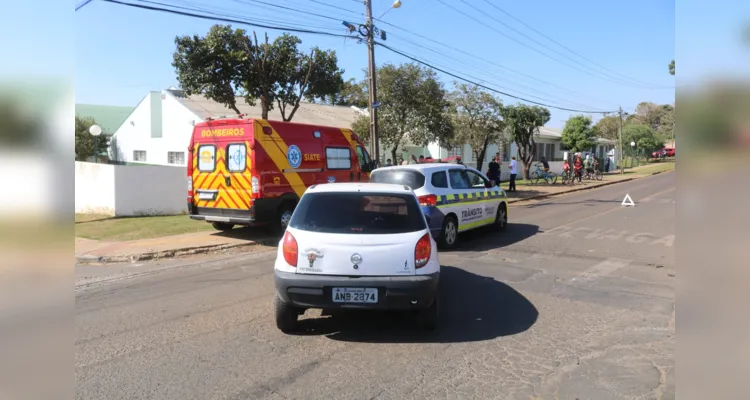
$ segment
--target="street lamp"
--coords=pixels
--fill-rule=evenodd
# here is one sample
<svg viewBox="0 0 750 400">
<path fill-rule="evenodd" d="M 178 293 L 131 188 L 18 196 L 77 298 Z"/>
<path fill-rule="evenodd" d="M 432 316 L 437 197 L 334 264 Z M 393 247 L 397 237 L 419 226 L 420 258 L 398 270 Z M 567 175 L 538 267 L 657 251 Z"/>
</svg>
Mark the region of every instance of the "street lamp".
<svg viewBox="0 0 750 400">
<path fill-rule="evenodd" d="M 633 141 L 632 140 L 630 144 L 633 149 L 632 155 L 631 158 L 631 169 L 634 165 L 635 149 L 636 143 Z"/>
<path fill-rule="evenodd" d="M 101 127 L 97 125 L 93 125 L 89 128 L 89 132 L 93 137 L 94 135 L 94 153 L 96 162 L 98 163 L 98 154 L 99 136 L 101 135 L 102 131 Z"/>
</svg>

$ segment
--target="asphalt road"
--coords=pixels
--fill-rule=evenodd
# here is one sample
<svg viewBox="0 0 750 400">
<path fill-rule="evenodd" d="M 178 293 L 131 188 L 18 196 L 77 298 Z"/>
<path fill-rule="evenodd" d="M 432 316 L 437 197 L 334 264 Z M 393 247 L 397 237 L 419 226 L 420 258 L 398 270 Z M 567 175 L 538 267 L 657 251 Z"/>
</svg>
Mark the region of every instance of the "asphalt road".
<svg viewBox="0 0 750 400">
<path fill-rule="evenodd" d="M 510 208 L 509 232 L 498 234 L 481 231 L 464 235 L 459 250 L 439 254 L 443 269 L 441 288 L 441 328 L 433 334 L 417 331 L 408 319 L 396 314 L 360 313 L 326 316 L 310 311 L 305 315 L 305 334 L 283 335 L 273 325 L 272 251 L 205 256 L 136 266 L 78 267 L 76 364 L 78 398 L 117 399 L 417 399 L 662 399 L 674 399 L 674 309 L 675 263 L 674 250 L 675 172 Z M 635 207 L 620 206 L 627 192 L 636 203 Z"/>
</svg>

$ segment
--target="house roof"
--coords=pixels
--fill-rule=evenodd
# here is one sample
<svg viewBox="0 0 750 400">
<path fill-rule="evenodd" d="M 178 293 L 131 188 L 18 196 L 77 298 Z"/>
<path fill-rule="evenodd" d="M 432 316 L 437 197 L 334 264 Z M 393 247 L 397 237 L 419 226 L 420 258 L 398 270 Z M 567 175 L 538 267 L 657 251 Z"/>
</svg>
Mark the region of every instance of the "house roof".
<svg viewBox="0 0 750 400">
<path fill-rule="evenodd" d="M 318 104 L 306 102 L 301 102 L 299 107 L 294 116 L 292 122 L 316 125 L 339 127 L 350 127 L 360 114 L 352 108 L 345 106 L 337 106 Z M 175 89 L 166 90 L 192 112 L 204 120 L 209 117 L 232 116 L 235 112 L 219 103 L 200 95 L 186 95 L 183 91 Z M 252 118 L 260 118 L 262 113 L 259 101 L 255 106 L 248 105 L 243 97 L 236 97 L 237 108 L 246 116 Z M 282 117 L 276 104 L 274 109 L 269 112 L 269 119 L 281 121 Z"/>
<path fill-rule="evenodd" d="M 114 134 L 133 111 L 135 107 L 88 104 L 75 104 L 75 111 L 77 117 L 88 117 L 93 118 L 105 133 Z"/>
<path fill-rule="evenodd" d="M 562 130 L 546 127 L 540 127 L 539 130 L 539 136 L 542 137 L 556 139 L 560 139 L 562 136 Z"/>
</svg>

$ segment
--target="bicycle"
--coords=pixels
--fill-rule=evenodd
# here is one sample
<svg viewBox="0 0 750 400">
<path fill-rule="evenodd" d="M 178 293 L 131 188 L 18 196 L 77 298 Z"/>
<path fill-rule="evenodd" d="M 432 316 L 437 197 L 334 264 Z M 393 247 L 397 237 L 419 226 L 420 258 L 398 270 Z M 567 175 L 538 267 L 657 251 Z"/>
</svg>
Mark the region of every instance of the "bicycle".
<svg viewBox="0 0 750 400">
<path fill-rule="evenodd" d="M 583 177 L 583 179 L 592 180 L 599 180 L 599 181 L 603 180 L 603 173 L 597 168 L 593 168 L 591 169 L 595 172 L 592 173 L 588 170 L 584 172 Z"/>
<path fill-rule="evenodd" d="M 575 179 L 574 174 L 572 170 L 568 170 L 567 172 L 565 171 L 561 174 L 562 182 L 563 185 L 570 184 L 572 184 L 571 185 L 575 183 Z"/>
<path fill-rule="evenodd" d="M 534 166 L 537 168 L 532 172 L 530 173 L 529 178 L 532 184 L 535 185 L 539 182 L 540 179 L 544 179 L 547 184 L 552 184 L 556 183 L 558 177 L 556 173 L 551 172 L 547 172 L 543 171 L 539 163 L 535 163 Z"/>
</svg>

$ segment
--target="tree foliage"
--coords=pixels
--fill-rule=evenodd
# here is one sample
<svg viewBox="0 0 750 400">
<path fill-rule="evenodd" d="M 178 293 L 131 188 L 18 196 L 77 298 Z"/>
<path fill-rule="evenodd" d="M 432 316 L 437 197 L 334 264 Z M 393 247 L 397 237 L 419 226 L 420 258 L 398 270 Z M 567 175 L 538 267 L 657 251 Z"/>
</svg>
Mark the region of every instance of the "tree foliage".
<svg viewBox="0 0 750 400">
<path fill-rule="evenodd" d="M 312 101 L 325 98 L 339 92 L 344 84 L 342 76 L 343 70 L 338 69 L 336 53 L 331 50 L 324 51 L 314 46 L 308 54 L 298 49 L 302 41 L 296 36 L 284 34 L 269 42 L 267 34 L 263 42 L 259 41 L 255 32 L 251 38 L 244 29 L 234 29 L 229 25 L 214 25 L 205 36 L 183 36 L 175 38 L 176 49 L 173 55 L 173 63 L 181 88 L 189 94 L 199 93 L 210 99 L 222 104 L 239 114 L 236 95 L 242 96 L 247 104 L 255 105 L 256 100 L 260 102 L 263 119 L 267 119 L 269 111 L 277 106 L 284 121 L 291 121 L 302 100 Z"/>
<path fill-rule="evenodd" d="M 504 108 L 502 113 L 506 126 L 506 131 L 510 139 L 517 143 L 519 157 L 524 165 L 523 172 L 524 178 L 528 178 L 530 167 L 534 159 L 536 146 L 535 137 L 539 133 L 539 128 L 543 126 L 550 120 L 551 116 L 550 111 L 546 108 L 539 106 L 531 106 L 520 104 L 513 106 L 508 106 Z"/>
<path fill-rule="evenodd" d="M 382 104 L 379 108 L 379 137 L 381 146 L 391 148 L 391 155 L 394 160 L 399 147 L 405 144 L 407 140 L 419 146 L 424 146 L 433 141 L 444 145 L 451 141 L 454 133 L 453 126 L 448 114 L 450 105 L 446 98 L 446 93 L 433 70 L 424 68 L 414 63 L 398 65 L 387 64 L 378 69 L 378 101 Z M 369 139 L 369 130 L 357 133 Z"/>
<path fill-rule="evenodd" d="M 620 122 L 619 116 L 606 116 L 598 121 L 593 128 L 596 136 L 607 139 L 615 140 L 619 138 L 619 134 Z"/>
<path fill-rule="evenodd" d="M 502 116 L 502 102 L 486 92 L 481 90 L 476 86 L 456 82 L 454 91 L 450 93 L 449 97 L 452 107 L 451 114 L 455 130 L 454 145 L 460 145 L 469 144 L 476 160 L 476 168 L 481 171 L 486 153 L 487 146 L 491 143 L 498 143 L 503 136 L 504 124 Z"/>
<path fill-rule="evenodd" d="M 669 71 L 670 75 L 675 75 L 675 60 L 672 60 L 669 65 Z"/>
<path fill-rule="evenodd" d="M 366 81 L 356 82 L 354 78 L 351 78 L 344 83 L 340 92 L 331 94 L 325 97 L 322 101 L 328 104 L 343 106 L 355 106 L 361 108 L 367 108 L 369 104 L 369 97 L 368 84 Z"/>
<path fill-rule="evenodd" d="M 90 134 L 89 130 L 91 126 L 97 124 L 93 118 L 76 116 L 75 119 L 75 160 L 80 161 L 85 161 L 101 152 L 109 147 L 110 136 L 107 132 L 103 132 L 97 137 Z"/>
<path fill-rule="evenodd" d="M 562 132 L 561 143 L 572 151 L 575 152 L 587 151 L 593 148 L 595 144 L 595 131 L 592 126 L 592 120 L 590 117 L 582 115 L 575 115 L 577 116 L 572 116 L 568 119 Z"/>
<path fill-rule="evenodd" d="M 369 138 L 370 122 L 370 116 L 360 115 L 355 120 L 352 124 L 351 128 L 355 133 L 361 137 L 365 138 Z"/>
<path fill-rule="evenodd" d="M 653 129 L 646 125 L 634 124 L 626 126 L 623 130 L 623 139 L 625 148 L 630 147 L 631 142 L 636 142 L 636 150 L 648 154 L 663 147 L 664 138 L 655 133 Z"/>
</svg>

